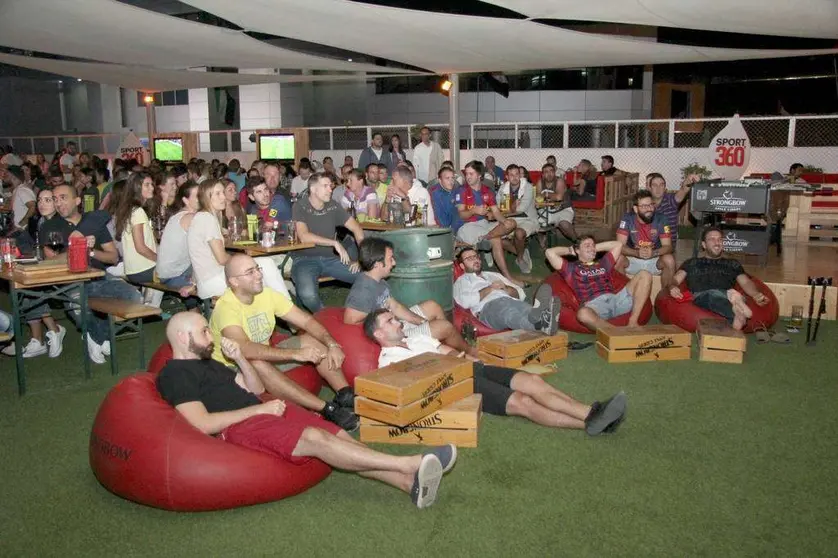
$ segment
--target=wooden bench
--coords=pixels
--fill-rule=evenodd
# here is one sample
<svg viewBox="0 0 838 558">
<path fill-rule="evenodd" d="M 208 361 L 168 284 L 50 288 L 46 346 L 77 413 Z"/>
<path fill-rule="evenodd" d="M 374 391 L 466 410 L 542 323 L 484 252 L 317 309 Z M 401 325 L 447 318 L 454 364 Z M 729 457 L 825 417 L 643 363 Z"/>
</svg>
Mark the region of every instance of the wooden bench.
<svg viewBox="0 0 838 558">
<path fill-rule="evenodd" d="M 121 299 L 92 297 L 88 299 L 88 305 L 91 310 L 108 316 L 109 330 L 109 339 L 111 347 L 111 370 L 113 375 L 118 375 L 116 335 L 124 331 L 136 332 L 139 336 L 139 342 L 138 363 L 139 369 L 145 369 L 143 318 L 153 316 L 159 316 L 162 311 L 158 308 Z"/>
</svg>

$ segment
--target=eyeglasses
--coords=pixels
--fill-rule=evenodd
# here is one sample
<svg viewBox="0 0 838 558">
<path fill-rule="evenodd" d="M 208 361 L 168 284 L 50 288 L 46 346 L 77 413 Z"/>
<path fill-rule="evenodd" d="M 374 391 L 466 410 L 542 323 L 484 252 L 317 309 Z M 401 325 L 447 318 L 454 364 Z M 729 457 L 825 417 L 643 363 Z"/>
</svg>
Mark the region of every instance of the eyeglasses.
<svg viewBox="0 0 838 558">
<path fill-rule="evenodd" d="M 262 271 L 260 267 L 256 266 L 257 267 L 250 268 L 246 270 L 242 273 L 238 275 L 231 276 L 231 278 L 238 277 L 246 276 L 251 277 L 257 274 L 262 275 Z"/>
<path fill-rule="evenodd" d="M 471 254 L 473 255 L 466 256 L 462 256 L 460 260 L 467 261 L 465 260 L 479 259 L 479 255 L 475 254 Z"/>
<path fill-rule="evenodd" d="M 637 207 L 643 209 L 651 209 L 655 207 L 654 204 L 637 204 Z"/>
</svg>

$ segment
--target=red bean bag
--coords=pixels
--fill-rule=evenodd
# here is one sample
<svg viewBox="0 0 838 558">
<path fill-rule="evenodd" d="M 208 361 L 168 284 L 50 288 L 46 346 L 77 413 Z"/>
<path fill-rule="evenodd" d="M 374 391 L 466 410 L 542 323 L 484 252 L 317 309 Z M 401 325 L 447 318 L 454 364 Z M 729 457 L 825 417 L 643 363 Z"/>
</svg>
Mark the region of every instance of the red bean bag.
<svg viewBox="0 0 838 558">
<path fill-rule="evenodd" d="M 544 283 L 550 285 L 554 296 L 559 296 L 562 302 L 559 324 L 561 330 L 589 334 L 594 333 L 579 322 L 575 316 L 581 306 L 575 293 L 559 273 L 553 273 L 545 279 Z M 614 288 L 619 292 L 630 280 L 624 275 L 614 270 L 611 277 Z M 646 302 L 638 320 L 640 324 L 646 324 L 651 318 L 653 311 L 651 300 Z M 607 320 L 611 324 L 617 326 L 624 326 L 628 324 L 630 313 Z"/>
<path fill-rule="evenodd" d="M 205 434 L 193 427 L 172 407 L 162 399 L 156 389 L 155 380 L 160 369 L 171 356 L 171 349 L 167 342 L 155 354 L 150 365 L 150 372 L 142 373 L 124 379 L 111 390 L 99 408 L 90 434 L 89 461 L 95 476 L 104 487 L 123 498 L 154 507 L 175 511 L 205 511 L 231 508 L 274 501 L 301 493 L 326 478 L 332 469 L 324 463 L 314 459 L 302 464 L 293 464 L 265 453 L 237 446 Z M 289 376 L 317 394 L 322 383 L 313 366 L 302 366 L 288 372 Z"/>
<path fill-rule="evenodd" d="M 655 312 L 662 323 L 676 325 L 687 331 L 693 332 L 697 330 L 699 320 L 707 318 L 719 318 L 719 315 L 698 307 L 692 302 L 679 302 L 671 296 L 668 289 L 661 289 L 655 301 Z M 769 302 L 764 306 L 759 306 L 749 297 L 745 296 L 747 303 L 753 314 L 743 330 L 746 333 L 751 333 L 761 327 L 769 328 L 775 324 L 779 317 L 779 303 L 773 292 L 759 279 L 755 277 L 750 277 L 760 292 L 768 298 Z M 738 283 L 734 288 L 744 294 Z"/>
<path fill-rule="evenodd" d="M 484 324 L 479 320 L 469 311 L 456 304 L 454 305 L 453 325 L 456 327 L 458 331 L 462 331 L 462 327 L 465 322 L 469 321 L 474 324 L 478 337 L 494 334 L 505 330 L 496 330 L 491 328 Z"/>
<path fill-rule="evenodd" d="M 366 337 L 361 324 L 353 325 L 345 324 L 343 320 L 344 308 L 340 307 L 326 307 L 316 313 L 315 317 L 319 323 L 323 325 L 329 333 L 341 346 L 346 357 L 343 364 L 342 369 L 348 383 L 354 387 L 354 379 L 358 376 L 378 369 L 378 359 L 380 351 L 379 345 Z"/>
</svg>

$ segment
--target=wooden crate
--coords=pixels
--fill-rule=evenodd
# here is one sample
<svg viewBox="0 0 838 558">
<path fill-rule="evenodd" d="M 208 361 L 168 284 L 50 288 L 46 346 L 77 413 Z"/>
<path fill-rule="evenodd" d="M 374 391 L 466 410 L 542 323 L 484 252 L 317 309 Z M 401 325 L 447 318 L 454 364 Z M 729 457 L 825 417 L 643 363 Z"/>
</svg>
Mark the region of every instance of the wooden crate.
<svg viewBox="0 0 838 558">
<path fill-rule="evenodd" d="M 699 360 L 707 362 L 732 363 L 742 363 L 744 359 L 744 353 L 747 348 L 747 340 L 743 333 L 732 328 L 724 319 L 701 319 L 697 329 L 699 349 Z"/>
<path fill-rule="evenodd" d="M 803 317 L 808 319 L 809 305 L 809 299 L 811 291 L 811 286 L 802 284 L 772 283 L 765 283 L 778 299 L 780 311 L 780 316 L 788 317 L 792 315 L 792 309 L 794 305 L 803 306 Z M 838 320 L 838 286 L 831 286 L 826 289 L 826 313 L 822 316 L 822 320 Z M 818 286 L 816 292 L 816 299 L 814 309 L 816 314 L 819 307 L 822 287 Z"/>
<path fill-rule="evenodd" d="M 516 369 L 522 369 L 527 368 L 531 365 L 547 365 L 556 361 L 565 359 L 568 355 L 568 348 L 565 346 L 537 353 L 533 355 L 526 355 L 518 357 L 502 358 L 483 351 L 479 351 L 479 359 L 486 364 L 490 365 Z"/>
<path fill-rule="evenodd" d="M 360 416 L 372 419 L 392 425 L 405 426 L 431 414 L 438 410 L 473 394 L 473 379 L 469 377 L 444 389 L 434 391 L 423 397 L 411 403 L 401 406 L 394 405 L 356 395 L 355 402 L 355 412 Z"/>
<path fill-rule="evenodd" d="M 428 397 L 434 393 L 454 385 L 473 376 L 473 365 L 471 361 L 453 356 L 425 353 L 385 367 L 369 374 L 358 376 L 355 381 L 355 394 L 364 398 L 385 403 L 394 406 L 401 407 Z"/>
<path fill-rule="evenodd" d="M 741 364 L 744 359 L 744 351 L 737 351 L 699 347 L 699 361 L 705 362 L 724 363 L 734 363 Z"/>
<path fill-rule="evenodd" d="M 599 329 L 596 333 L 598 354 L 609 363 L 636 362 L 646 362 L 664 360 L 690 360 L 691 334 L 674 325 L 646 325 L 648 326 L 624 327 L 611 326 Z"/>
<path fill-rule="evenodd" d="M 360 441 L 365 442 L 380 442 L 400 444 L 435 445 L 450 443 L 465 447 L 477 447 L 479 421 L 482 415 L 482 394 L 473 394 L 465 398 L 446 406 L 431 414 L 405 426 L 391 425 L 365 417 L 360 418 Z"/>
<path fill-rule="evenodd" d="M 724 319 L 711 319 L 699 319 L 697 332 L 700 347 L 714 349 L 744 352 L 747 348 L 747 340 L 744 334 L 740 331 L 733 329 Z"/>
<path fill-rule="evenodd" d="M 489 364 L 514 368 L 519 368 L 532 364 L 545 364 L 566 358 L 568 338 L 566 333 L 560 332 L 553 336 L 548 336 L 541 332 L 522 330 L 513 330 L 498 333 L 478 338 L 478 348 L 481 360 Z"/>
</svg>

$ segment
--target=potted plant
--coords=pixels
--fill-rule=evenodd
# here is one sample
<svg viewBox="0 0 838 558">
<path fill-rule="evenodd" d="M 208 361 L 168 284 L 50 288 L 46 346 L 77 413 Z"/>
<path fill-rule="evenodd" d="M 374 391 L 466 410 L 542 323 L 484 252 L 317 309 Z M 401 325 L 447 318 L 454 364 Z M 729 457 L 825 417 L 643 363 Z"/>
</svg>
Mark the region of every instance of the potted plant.
<svg viewBox="0 0 838 558">
<path fill-rule="evenodd" d="M 693 174 L 698 175 L 701 180 L 705 180 L 711 177 L 712 171 L 695 161 L 690 164 L 686 166 L 681 169 L 682 176 L 682 180 L 684 180 L 689 176 Z"/>
</svg>

